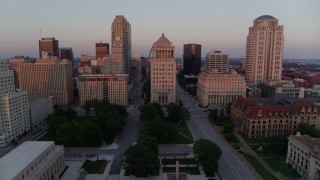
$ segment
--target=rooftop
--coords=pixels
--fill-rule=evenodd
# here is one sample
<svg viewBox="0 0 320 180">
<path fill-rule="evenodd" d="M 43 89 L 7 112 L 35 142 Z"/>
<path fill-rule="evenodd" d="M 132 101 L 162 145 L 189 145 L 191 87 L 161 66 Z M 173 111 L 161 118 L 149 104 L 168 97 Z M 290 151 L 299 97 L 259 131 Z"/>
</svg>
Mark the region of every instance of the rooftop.
<svg viewBox="0 0 320 180">
<path fill-rule="evenodd" d="M 268 19 L 277 20 L 277 19 L 270 15 L 263 15 L 259 17 L 254 20 L 263 20 Z"/>
<path fill-rule="evenodd" d="M 53 145 L 54 145 L 54 141 L 27 141 L 22 144 L 1 158 L 0 159 L 0 169 L 1 179 L 12 179 L 19 173 L 27 166 L 32 162 L 43 152 L 48 148 Z"/>
<path fill-rule="evenodd" d="M 319 146 L 320 146 L 320 138 L 314 138 L 307 135 L 291 135 L 290 138 L 294 139 L 300 143 L 307 147 L 311 150 L 313 151 L 314 147 Z"/>
<path fill-rule="evenodd" d="M 170 41 L 165 37 L 164 32 L 161 37 L 155 42 L 153 47 L 172 47 L 172 45 L 171 41 Z"/>
</svg>

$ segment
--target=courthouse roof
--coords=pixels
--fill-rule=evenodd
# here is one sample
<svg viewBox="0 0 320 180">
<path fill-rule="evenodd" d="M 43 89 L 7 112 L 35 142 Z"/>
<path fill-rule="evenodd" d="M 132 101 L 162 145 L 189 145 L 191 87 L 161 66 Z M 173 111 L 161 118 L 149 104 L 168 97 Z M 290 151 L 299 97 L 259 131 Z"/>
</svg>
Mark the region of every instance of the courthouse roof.
<svg viewBox="0 0 320 180">
<path fill-rule="evenodd" d="M 254 20 L 259 20 L 270 19 L 277 20 L 277 19 L 270 15 L 263 15 L 259 17 Z"/>
<path fill-rule="evenodd" d="M 166 38 L 164 34 L 162 34 L 162 36 L 155 42 L 153 47 L 172 47 L 172 45 L 171 41 L 170 41 Z"/>
</svg>

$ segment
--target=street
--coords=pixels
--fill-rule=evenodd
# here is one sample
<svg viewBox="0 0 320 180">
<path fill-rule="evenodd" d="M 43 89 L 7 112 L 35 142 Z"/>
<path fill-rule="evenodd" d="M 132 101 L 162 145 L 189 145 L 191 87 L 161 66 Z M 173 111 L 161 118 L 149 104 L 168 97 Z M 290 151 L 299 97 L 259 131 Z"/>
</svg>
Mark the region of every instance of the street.
<svg viewBox="0 0 320 180">
<path fill-rule="evenodd" d="M 257 179 L 261 178 L 256 175 L 254 169 L 253 172 L 249 166 L 242 160 L 237 152 L 227 144 L 219 134 L 215 132 L 215 131 L 211 125 L 208 121 L 207 114 L 200 108 L 192 97 L 186 94 L 184 90 L 177 83 L 177 97 L 183 102 L 185 107 L 190 111 L 191 116 L 189 122 L 189 126 L 195 137 L 197 139 L 201 138 L 208 139 L 215 143 L 220 147 L 222 151 L 222 155 L 219 162 L 219 167 L 218 172 L 223 180 L 232 180 L 236 179 L 240 180 Z"/>
</svg>

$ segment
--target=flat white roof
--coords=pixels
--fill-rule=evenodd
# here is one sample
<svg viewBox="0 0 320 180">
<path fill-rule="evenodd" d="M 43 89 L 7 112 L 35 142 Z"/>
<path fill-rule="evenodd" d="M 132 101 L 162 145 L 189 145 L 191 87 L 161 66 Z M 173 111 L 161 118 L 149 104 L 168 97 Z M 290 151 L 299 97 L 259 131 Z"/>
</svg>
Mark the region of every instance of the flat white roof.
<svg viewBox="0 0 320 180">
<path fill-rule="evenodd" d="M 0 179 L 12 179 L 26 167 L 33 161 L 43 152 L 55 142 L 52 141 L 27 141 L 22 144 L 1 158 L 0 159 Z"/>
</svg>

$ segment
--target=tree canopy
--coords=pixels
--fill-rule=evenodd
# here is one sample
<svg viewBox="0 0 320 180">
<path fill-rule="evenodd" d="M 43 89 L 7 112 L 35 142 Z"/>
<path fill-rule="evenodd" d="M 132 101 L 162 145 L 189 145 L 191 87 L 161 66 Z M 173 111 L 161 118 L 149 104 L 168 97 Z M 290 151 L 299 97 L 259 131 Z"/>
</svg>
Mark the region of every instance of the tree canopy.
<svg viewBox="0 0 320 180">
<path fill-rule="evenodd" d="M 222 153 L 220 148 L 214 143 L 213 144 L 210 140 L 204 139 L 200 139 L 196 141 L 193 146 L 193 151 L 196 161 L 202 165 L 205 173 L 206 173 L 207 176 L 214 176 L 214 172 L 218 169 L 218 162 Z"/>
<path fill-rule="evenodd" d="M 163 117 L 164 114 L 161 108 L 161 105 L 157 103 L 150 103 L 143 105 L 139 107 L 140 115 L 140 119 L 143 121 L 149 121 L 156 117 L 156 116 Z"/>
<path fill-rule="evenodd" d="M 320 131 L 316 129 L 316 128 L 311 125 L 307 123 L 300 123 L 298 126 L 297 131 L 299 131 L 302 135 L 306 135 L 305 134 L 310 136 L 316 138 L 320 137 Z"/>
</svg>

